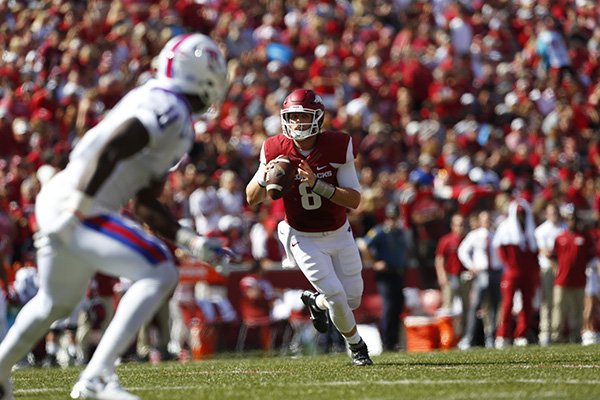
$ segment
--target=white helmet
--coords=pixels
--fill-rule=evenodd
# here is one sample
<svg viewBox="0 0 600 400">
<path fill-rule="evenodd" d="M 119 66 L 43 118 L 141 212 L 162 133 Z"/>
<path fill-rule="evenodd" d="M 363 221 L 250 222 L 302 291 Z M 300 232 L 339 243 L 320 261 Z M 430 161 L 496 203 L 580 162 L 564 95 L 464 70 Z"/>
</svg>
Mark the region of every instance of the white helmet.
<svg viewBox="0 0 600 400">
<path fill-rule="evenodd" d="M 196 95 L 203 101 L 207 108 L 211 105 L 220 103 L 225 95 L 227 84 L 227 69 L 225 60 L 221 51 L 214 41 L 206 35 L 195 33 L 190 33 L 176 36 L 169 40 L 158 56 L 156 77 L 161 80 L 166 80 L 182 93 Z"/>
</svg>

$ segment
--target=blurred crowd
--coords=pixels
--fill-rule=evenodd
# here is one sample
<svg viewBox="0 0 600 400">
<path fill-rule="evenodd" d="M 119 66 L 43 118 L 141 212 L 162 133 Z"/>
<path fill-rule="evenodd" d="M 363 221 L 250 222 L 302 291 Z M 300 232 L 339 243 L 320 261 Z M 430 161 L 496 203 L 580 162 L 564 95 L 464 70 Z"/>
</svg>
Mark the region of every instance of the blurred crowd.
<svg viewBox="0 0 600 400">
<path fill-rule="evenodd" d="M 524 198 L 530 205 L 537 225 L 545 221 L 546 206 L 572 205 L 593 230 L 600 214 L 600 5 L 592 0 L 394 0 L 290 0 L 88 0 L 0 0 L 0 255 L 5 265 L 3 277 L 6 294 L 19 266 L 34 264 L 33 235 L 37 229 L 32 211 L 40 186 L 66 164 L 69 150 L 128 90 L 151 77 L 154 57 L 171 36 L 191 30 L 208 34 L 218 42 L 228 59 L 230 86 L 220 112 L 210 111 L 195 122 L 197 149 L 205 155 L 198 164 L 184 163 L 170 177 L 162 199 L 183 223 L 205 234 L 222 236 L 246 260 L 268 268 L 282 260 L 274 229 L 284 214 L 280 202 L 272 201 L 252 210 L 245 203 L 243 188 L 256 169 L 260 147 L 267 136 L 280 134 L 279 110 L 284 98 L 295 87 L 311 88 L 323 97 L 326 106 L 325 129 L 341 130 L 351 135 L 359 153 L 358 167 L 364 191 L 360 209 L 349 215 L 356 237 L 361 237 L 385 219 L 385 210 L 389 203 L 399 206 L 403 224 L 416 244 L 411 263 L 419 272 L 417 285 L 424 289 L 440 288 L 435 266 L 437 242 L 449 231 L 454 213 L 467 218 L 482 210 L 491 211 L 494 225 L 506 214 L 511 198 Z"/>
</svg>

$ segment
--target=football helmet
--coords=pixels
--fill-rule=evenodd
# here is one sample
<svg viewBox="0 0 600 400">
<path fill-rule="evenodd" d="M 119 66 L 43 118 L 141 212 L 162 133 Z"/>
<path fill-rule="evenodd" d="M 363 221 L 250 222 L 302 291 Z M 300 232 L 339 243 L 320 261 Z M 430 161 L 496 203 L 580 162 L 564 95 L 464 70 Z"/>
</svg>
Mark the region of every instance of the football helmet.
<svg viewBox="0 0 600 400">
<path fill-rule="evenodd" d="M 198 96 L 203 102 L 207 108 L 213 104 L 217 104 L 221 102 L 226 91 L 227 83 L 227 67 L 223 54 L 215 42 L 207 36 L 199 33 L 190 33 L 176 36 L 169 40 L 158 56 L 156 76 L 159 80 L 167 80 L 178 92 Z"/>
<path fill-rule="evenodd" d="M 303 140 L 319 133 L 323 122 L 325 106 L 320 96 L 315 93 L 311 90 L 303 89 L 297 89 L 288 95 L 284 101 L 280 112 L 283 134 L 290 139 Z M 290 113 L 303 113 L 311 115 L 311 121 L 306 123 L 298 123 L 290 121 Z"/>
</svg>

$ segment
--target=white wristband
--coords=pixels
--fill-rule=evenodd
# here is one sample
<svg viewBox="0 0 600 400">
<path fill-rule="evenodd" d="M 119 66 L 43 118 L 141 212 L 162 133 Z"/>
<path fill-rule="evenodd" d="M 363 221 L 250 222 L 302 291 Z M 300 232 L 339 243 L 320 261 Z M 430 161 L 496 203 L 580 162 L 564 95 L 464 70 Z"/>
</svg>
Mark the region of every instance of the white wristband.
<svg viewBox="0 0 600 400">
<path fill-rule="evenodd" d="M 313 192 L 319 195 L 328 199 L 331 199 L 335 193 L 336 189 L 336 188 L 333 184 L 328 183 L 321 179 L 316 179 L 314 187 L 313 185 L 312 192 Z"/>
</svg>

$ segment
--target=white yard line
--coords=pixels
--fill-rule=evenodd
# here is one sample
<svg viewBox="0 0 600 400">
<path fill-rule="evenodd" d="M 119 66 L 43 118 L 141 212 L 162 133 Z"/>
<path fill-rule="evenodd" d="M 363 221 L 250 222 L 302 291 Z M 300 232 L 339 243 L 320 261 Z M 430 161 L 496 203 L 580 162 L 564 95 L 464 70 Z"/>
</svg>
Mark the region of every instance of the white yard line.
<svg viewBox="0 0 600 400">
<path fill-rule="evenodd" d="M 504 380 L 500 381 L 483 379 L 475 380 L 460 379 L 454 380 L 433 380 L 406 379 L 402 380 L 356 381 L 342 381 L 318 382 L 319 385 L 332 386 L 382 385 L 441 385 L 462 384 L 475 385 L 498 384 L 521 383 L 546 384 L 559 385 L 557 384 L 576 385 L 600 385 L 600 380 L 582 380 L 572 379 L 559 381 L 555 379 L 524 379 Z M 210 387 L 214 388 L 214 385 L 204 385 L 166 386 L 144 387 L 126 387 L 127 390 L 136 391 L 175 391 L 200 389 Z M 14 390 L 14 394 L 28 394 L 58 392 L 68 390 L 70 388 L 36 388 L 18 389 Z M 278 383 L 272 385 L 281 387 L 298 386 L 314 386 L 316 382 L 307 382 L 305 383 Z"/>
</svg>

